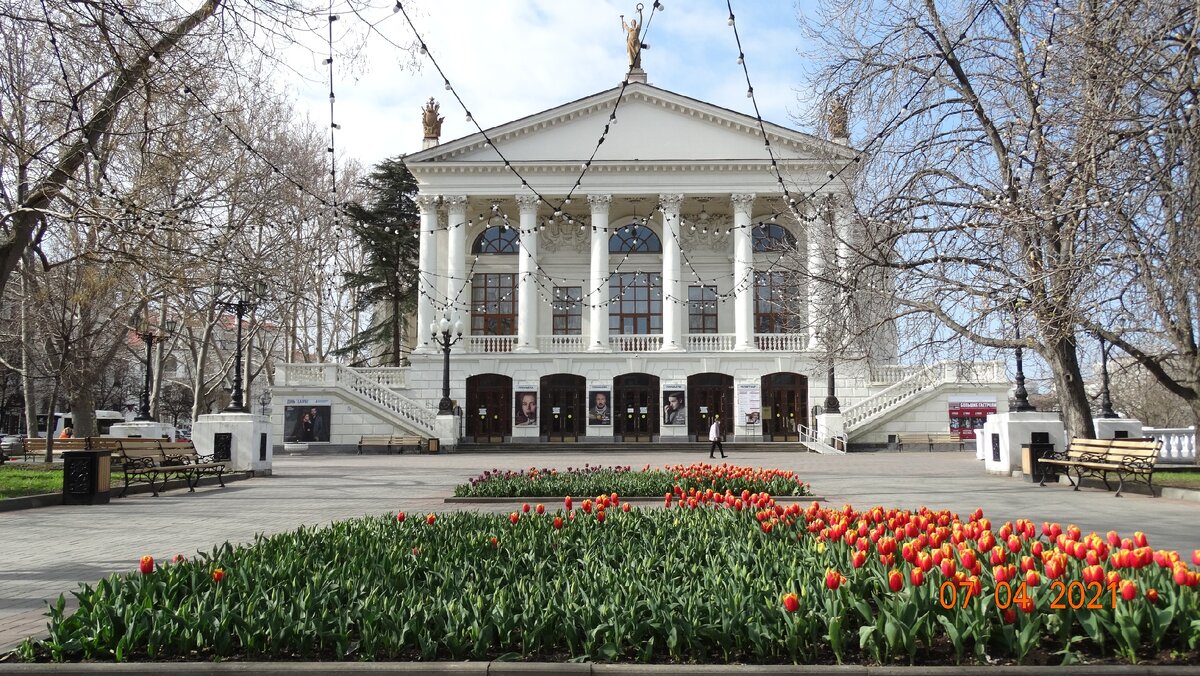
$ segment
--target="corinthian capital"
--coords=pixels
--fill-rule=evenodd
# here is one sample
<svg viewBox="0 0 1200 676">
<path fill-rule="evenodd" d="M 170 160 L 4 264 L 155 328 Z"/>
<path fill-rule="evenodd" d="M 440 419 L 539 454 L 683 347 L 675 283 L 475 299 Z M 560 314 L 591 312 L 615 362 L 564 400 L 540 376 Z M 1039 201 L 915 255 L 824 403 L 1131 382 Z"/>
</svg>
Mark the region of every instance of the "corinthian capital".
<svg viewBox="0 0 1200 676">
<path fill-rule="evenodd" d="M 683 194 L 660 194 L 658 197 L 661 208 L 665 211 L 669 211 L 678 215 L 684 196 Z"/>
<path fill-rule="evenodd" d="M 735 214 L 742 214 L 748 218 L 751 216 L 756 195 L 753 193 L 736 193 L 731 195 L 731 201 Z"/>
<path fill-rule="evenodd" d="M 418 194 L 415 200 L 419 210 L 423 214 L 429 214 L 435 212 L 440 199 L 440 195 L 422 194 Z"/>
</svg>

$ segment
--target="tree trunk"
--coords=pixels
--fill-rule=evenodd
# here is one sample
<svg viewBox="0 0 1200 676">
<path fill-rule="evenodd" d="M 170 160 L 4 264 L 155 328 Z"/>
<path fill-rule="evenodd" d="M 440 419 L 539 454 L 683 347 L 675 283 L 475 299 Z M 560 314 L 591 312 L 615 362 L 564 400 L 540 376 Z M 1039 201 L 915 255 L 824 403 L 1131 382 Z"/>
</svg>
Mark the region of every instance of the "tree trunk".
<svg viewBox="0 0 1200 676">
<path fill-rule="evenodd" d="M 44 463 L 51 463 L 53 459 L 53 446 L 57 421 L 56 410 L 60 384 L 60 377 L 56 374 L 54 378 L 54 383 L 48 405 L 47 414 L 47 419 L 46 450 L 44 458 Z"/>
<path fill-rule="evenodd" d="M 28 286 L 28 270 L 26 262 L 21 263 L 21 297 L 19 309 L 20 317 L 19 326 L 22 373 L 21 374 L 27 437 L 32 438 L 37 437 L 36 392 L 32 375 L 33 362 L 30 352 L 31 339 L 28 314 L 27 290 Z"/>
<path fill-rule="evenodd" d="M 1062 416 L 1068 437 L 1095 438 L 1095 433 L 1091 410 L 1080 370 L 1074 336 L 1065 336 L 1059 339 L 1044 343 L 1045 351 L 1041 353 L 1051 369 L 1062 412 Z"/>
<path fill-rule="evenodd" d="M 83 438 L 94 436 L 98 436 L 95 417 L 95 403 L 92 387 L 81 386 L 77 388 L 70 398 L 73 434 L 74 437 Z"/>
</svg>

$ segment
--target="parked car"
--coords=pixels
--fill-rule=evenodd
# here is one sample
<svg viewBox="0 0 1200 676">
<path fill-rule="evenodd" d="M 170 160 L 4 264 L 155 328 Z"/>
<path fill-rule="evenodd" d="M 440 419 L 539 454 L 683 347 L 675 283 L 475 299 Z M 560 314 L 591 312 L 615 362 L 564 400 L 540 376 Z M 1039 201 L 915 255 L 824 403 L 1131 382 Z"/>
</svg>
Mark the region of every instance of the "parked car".
<svg viewBox="0 0 1200 676">
<path fill-rule="evenodd" d="M 22 434 L 17 434 L 15 435 L 5 435 L 0 438 L 0 450 L 6 454 L 11 455 L 13 451 L 21 447 L 22 441 L 26 435 Z"/>
</svg>

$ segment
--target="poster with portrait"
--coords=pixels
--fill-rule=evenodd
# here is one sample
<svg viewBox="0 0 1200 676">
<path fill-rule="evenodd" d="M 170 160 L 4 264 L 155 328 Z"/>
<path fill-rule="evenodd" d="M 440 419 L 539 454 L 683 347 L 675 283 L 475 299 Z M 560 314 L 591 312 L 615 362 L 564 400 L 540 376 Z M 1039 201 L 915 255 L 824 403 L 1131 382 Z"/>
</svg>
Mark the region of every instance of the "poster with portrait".
<svg viewBox="0 0 1200 676">
<path fill-rule="evenodd" d="M 662 385 L 662 399 L 663 405 L 662 426 L 682 426 L 687 424 L 687 407 L 685 398 L 686 388 L 686 383 L 668 382 Z"/>
<path fill-rule="evenodd" d="M 514 392 L 514 426 L 536 426 L 538 422 L 538 393 L 535 385 L 531 383 L 517 383 Z"/>
<path fill-rule="evenodd" d="M 761 404 L 761 388 L 759 383 L 737 384 L 737 395 L 738 409 L 743 418 L 743 424 L 750 425 L 758 425 L 762 417 Z"/>
<path fill-rule="evenodd" d="M 611 390 L 607 388 L 602 389 L 598 388 L 589 390 L 588 397 L 588 422 L 590 426 L 608 426 L 612 424 L 612 409 Z"/>
<path fill-rule="evenodd" d="M 284 442 L 330 442 L 332 400 L 328 398 L 286 398 L 284 409 Z"/>
</svg>

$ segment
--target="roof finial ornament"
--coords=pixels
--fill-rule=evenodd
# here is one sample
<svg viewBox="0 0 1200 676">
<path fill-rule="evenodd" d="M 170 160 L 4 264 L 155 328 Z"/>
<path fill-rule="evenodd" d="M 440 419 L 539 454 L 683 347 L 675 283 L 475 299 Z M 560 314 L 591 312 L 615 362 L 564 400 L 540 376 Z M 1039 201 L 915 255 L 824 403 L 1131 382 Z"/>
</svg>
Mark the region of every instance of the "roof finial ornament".
<svg viewBox="0 0 1200 676">
<path fill-rule="evenodd" d="M 650 47 L 641 41 L 641 35 L 644 25 L 643 12 L 644 6 L 641 2 L 635 6 L 639 18 L 632 19 L 627 23 L 624 18 L 624 14 L 620 15 L 622 26 L 626 33 L 626 44 L 629 63 L 629 81 L 645 82 L 645 73 L 641 66 L 641 51 Z"/>
<path fill-rule="evenodd" d="M 831 139 L 842 144 L 849 144 L 848 95 L 834 95 L 829 99 L 827 115 L 827 122 Z"/>
<path fill-rule="evenodd" d="M 424 130 L 425 147 L 428 148 L 438 144 L 440 136 L 442 123 L 445 118 L 438 115 L 440 106 L 432 96 L 427 103 L 422 109 L 422 119 Z"/>
</svg>

